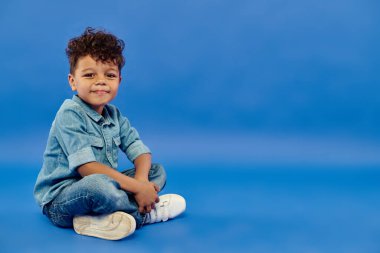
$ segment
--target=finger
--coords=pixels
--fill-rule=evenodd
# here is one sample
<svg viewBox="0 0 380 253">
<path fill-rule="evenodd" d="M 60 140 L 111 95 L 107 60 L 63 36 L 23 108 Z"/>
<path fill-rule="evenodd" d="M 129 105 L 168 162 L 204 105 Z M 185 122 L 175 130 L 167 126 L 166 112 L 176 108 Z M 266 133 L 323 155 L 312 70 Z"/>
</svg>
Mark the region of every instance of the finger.
<svg viewBox="0 0 380 253">
<path fill-rule="evenodd" d="M 144 214 L 145 212 L 144 207 L 139 207 L 139 213 L 140 213 Z"/>
<path fill-rule="evenodd" d="M 156 184 L 154 182 L 154 187 L 157 193 L 158 192 L 160 191 L 160 187 Z"/>
<path fill-rule="evenodd" d="M 151 212 L 151 208 L 152 210 L 151 206 L 147 205 L 145 208 L 146 213 L 147 213 Z"/>
<path fill-rule="evenodd" d="M 155 200 L 155 203 L 159 203 L 160 200 L 158 196 L 157 197 Z"/>
<path fill-rule="evenodd" d="M 151 209 L 155 209 L 155 207 L 156 209 L 155 204 L 151 204 Z"/>
</svg>

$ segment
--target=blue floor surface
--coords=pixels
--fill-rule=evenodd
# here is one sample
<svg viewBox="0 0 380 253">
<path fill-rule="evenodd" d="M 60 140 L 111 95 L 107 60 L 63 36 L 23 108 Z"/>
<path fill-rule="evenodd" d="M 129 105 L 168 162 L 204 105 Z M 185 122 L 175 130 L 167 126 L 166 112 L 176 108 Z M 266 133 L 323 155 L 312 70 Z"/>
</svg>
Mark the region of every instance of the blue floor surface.
<svg viewBox="0 0 380 253">
<path fill-rule="evenodd" d="M 373 168 L 302 168 L 302 166 L 285 168 L 262 166 L 206 166 L 197 168 L 187 165 L 181 165 L 166 167 L 170 177 L 164 193 L 178 192 L 187 198 L 188 209 L 185 214 L 169 222 L 145 226 L 126 239 L 119 241 L 109 241 L 77 235 L 73 230 L 54 227 L 41 213 L 34 201 L 32 193 L 35 178 L 39 169 L 33 166 L 20 167 L 1 165 L 2 176 L 0 182 L 2 204 L 0 208 L 1 225 L 0 234 L 0 252 L 149 252 L 280 252 L 284 253 L 309 252 L 380 252 L 380 183 L 380 171 Z"/>
</svg>

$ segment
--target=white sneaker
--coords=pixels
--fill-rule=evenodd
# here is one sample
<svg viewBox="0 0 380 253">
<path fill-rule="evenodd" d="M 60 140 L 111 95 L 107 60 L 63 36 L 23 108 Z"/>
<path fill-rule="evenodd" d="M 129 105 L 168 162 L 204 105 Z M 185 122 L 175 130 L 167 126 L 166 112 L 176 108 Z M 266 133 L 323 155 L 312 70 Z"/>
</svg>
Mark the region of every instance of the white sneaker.
<svg viewBox="0 0 380 253">
<path fill-rule="evenodd" d="M 113 213 L 104 215 L 94 216 L 87 215 L 83 216 L 78 216 L 74 217 L 73 222 L 75 232 L 79 234 L 96 237 L 109 240 L 118 240 L 126 237 L 134 232 L 136 227 L 136 222 L 134 218 L 130 215 L 124 212 L 118 211 Z"/>
<path fill-rule="evenodd" d="M 159 197 L 160 199 L 159 203 L 155 203 L 155 209 L 153 209 L 150 213 L 146 214 L 144 224 L 150 224 L 163 221 L 164 222 L 177 216 L 184 212 L 186 208 L 186 203 L 185 199 L 181 196 L 176 194 L 167 194 Z"/>
</svg>

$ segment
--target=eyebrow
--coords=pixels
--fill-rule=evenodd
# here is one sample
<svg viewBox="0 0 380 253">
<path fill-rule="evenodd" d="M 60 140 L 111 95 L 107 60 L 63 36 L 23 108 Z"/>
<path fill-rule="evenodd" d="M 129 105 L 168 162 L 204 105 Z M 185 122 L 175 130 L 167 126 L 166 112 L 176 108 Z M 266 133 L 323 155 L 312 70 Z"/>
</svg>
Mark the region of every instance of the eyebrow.
<svg viewBox="0 0 380 253">
<path fill-rule="evenodd" d="M 106 69 L 106 71 L 110 71 L 111 70 L 115 71 L 119 71 L 117 67 L 110 67 Z M 81 72 L 91 71 L 95 71 L 94 68 L 90 68 L 92 67 L 81 70 Z"/>
<path fill-rule="evenodd" d="M 95 70 L 92 68 L 87 68 L 82 70 L 81 71 L 81 72 L 85 72 L 90 70 L 93 71 Z"/>
<path fill-rule="evenodd" d="M 119 71 L 118 67 L 111 67 L 106 70 L 108 71 L 110 70 Z"/>
</svg>

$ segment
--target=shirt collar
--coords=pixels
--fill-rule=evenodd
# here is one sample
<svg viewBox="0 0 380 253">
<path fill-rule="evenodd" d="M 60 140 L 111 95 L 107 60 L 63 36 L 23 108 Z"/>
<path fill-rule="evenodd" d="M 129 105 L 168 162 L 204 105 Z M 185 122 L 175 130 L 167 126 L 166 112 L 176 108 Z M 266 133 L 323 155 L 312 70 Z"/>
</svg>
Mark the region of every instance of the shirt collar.
<svg viewBox="0 0 380 253">
<path fill-rule="evenodd" d="M 85 111 L 88 116 L 96 122 L 100 123 L 99 122 L 103 119 L 103 122 L 106 124 L 111 124 L 115 125 L 115 123 L 111 116 L 110 115 L 106 105 L 104 108 L 104 116 L 101 115 L 91 108 L 91 106 L 84 102 L 78 95 L 74 95 L 72 99 L 72 100 L 80 105 Z"/>
</svg>

